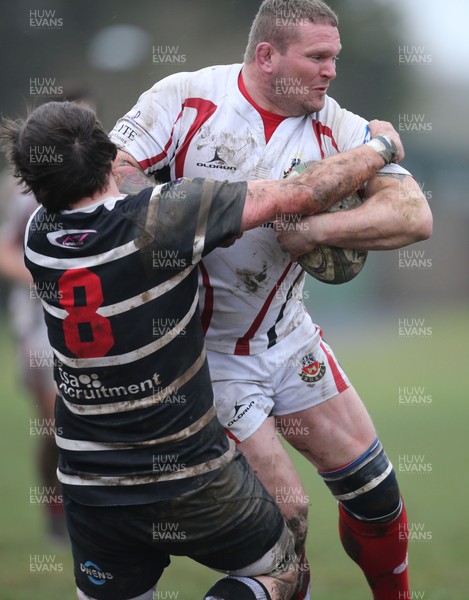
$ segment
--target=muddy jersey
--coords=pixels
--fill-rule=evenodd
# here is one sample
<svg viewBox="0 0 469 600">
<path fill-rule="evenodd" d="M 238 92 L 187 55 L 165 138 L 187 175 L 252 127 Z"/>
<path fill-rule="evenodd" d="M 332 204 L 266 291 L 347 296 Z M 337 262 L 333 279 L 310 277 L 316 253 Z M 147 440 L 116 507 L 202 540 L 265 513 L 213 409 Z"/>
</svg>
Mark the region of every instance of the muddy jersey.
<svg viewBox="0 0 469 600">
<path fill-rule="evenodd" d="M 56 439 L 60 451 L 59 478 L 66 493 L 79 503 L 100 505 L 147 503 L 178 496 L 203 484 L 232 459 L 234 451 L 216 417 L 198 308 L 197 262 L 221 242 L 239 232 L 247 185 L 184 180 L 141 192 L 135 196 L 112 198 L 75 210 L 49 213 L 40 207 L 32 217 L 26 232 L 25 261 L 32 274 L 42 301 L 49 337 L 55 356 L 55 378 L 58 390 L 56 409 Z"/>
<path fill-rule="evenodd" d="M 183 176 L 211 177 L 215 179 L 233 181 L 282 178 L 299 162 L 324 158 L 360 145 L 369 139 L 368 123 L 364 119 L 342 108 L 328 96 L 324 109 L 311 115 L 282 119 L 266 143 L 264 122 L 259 111 L 242 91 L 241 64 L 206 68 L 194 73 L 182 73 L 170 76 L 157 83 L 140 97 L 134 108 L 118 121 L 110 135 L 115 143 L 134 157 L 146 174 L 173 179 Z M 246 354 L 260 353 L 284 337 L 303 320 L 306 310 L 302 300 L 304 273 L 298 264 L 290 262 L 289 256 L 279 248 L 271 223 L 245 233 L 232 247 L 217 249 L 200 264 L 200 276 L 202 319 L 208 348 L 225 353 Z M 408 173 L 397 165 L 390 165 L 382 171 Z"/>
</svg>

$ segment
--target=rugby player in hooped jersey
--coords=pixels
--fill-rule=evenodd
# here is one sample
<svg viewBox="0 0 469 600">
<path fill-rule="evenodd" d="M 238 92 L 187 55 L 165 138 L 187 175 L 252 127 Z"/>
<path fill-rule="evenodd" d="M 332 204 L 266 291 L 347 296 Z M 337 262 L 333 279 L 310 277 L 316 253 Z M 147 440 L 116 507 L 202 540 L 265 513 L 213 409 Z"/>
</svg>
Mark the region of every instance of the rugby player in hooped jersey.
<svg viewBox="0 0 469 600">
<path fill-rule="evenodd" d="M 288 600 L 295 589 L 297 567 L 294 540 L 280 512 L 216 417 L 198 306 L 197 263 L 221 243 L 284 213 L 315 214 L 362 184 L 382 166 L 404 154 L 399 137 L 389 124 L 376 121 L 377 138 L 345 154 L 318 162 L 293 181 L 219 182 L 196 178 L 148 188 L 133 196 L 120 195 L 111 172 L 117 150 L 90 109 L 73 104 L 53 102 L 37 107 L 24 122 L 4 121 L 1 133 L 16 174 L 42 205 L 31 216 L 25 235 L 25 261 L 38 289 L 55 358 L 54 375 L 58 390 L 56 402 L 56 440 L 60 454 L 58 471 L 73 553 L 79 600 L 150 600 L 171 554 L 190 556 L 198 562 L 229 574 L 207 591 L 206 600 Z M 47 147 L 49 160 L 35 160 L 42 147 Z"/>
<path fill-rule="evenodd" d="M 272 226 L 263 226 L 247 233 L 230 249 L 218 249 L 200 263 L 200 283 L 202 318 L 218 417 L 231 433 L 295 531 L 299 555 L 303 552 L 307 523 L 307 500 L 291 461 L 277 438 L 276 429 L 316 467 L 339 504 L 340 533 L 345 550 L 362 568 L 376 600 L 392 600 L 409 593 L 406 541 L 399 534 L 408 524 L 394 471 L 362 402 L 308 314 L 302 301 L 303 271 L 277 243 Z M 121 149 L 116 171 L 122 191 L 145 185 L 145 175 L 154 175 L 156 179 L 199 176 L 231 181 L 281 178 L 298 162 L 325 158 L 354 148 L 368 138 L 368 122 L 342 108 L 326 93 L 336 74 L 335 62 L 341 47 L 336 15 L 320 0 L 264 0 L 251 28 L 244 64 L 210 67 L 197 72 L 174 74 L 155 84 L 115 126 L 110 136 Z M 431 234 L 432 218 L 426 199 L 408 172 L 397 165 L 388 165 L 368 181 L 364 194 L 366 202 L 356 210 L 310 217 L 310 231 L 302 231 L 301 243 L 308 247 L 320 243 L 371 250 L 397 248 L 427 238 Z M 294 255 L 299 253 L 292 232 L 279 234 L 283 248 Z M 308 598 L 308 565 L 303 563 L 303 587 L 294 598 Z"/>
</svg>

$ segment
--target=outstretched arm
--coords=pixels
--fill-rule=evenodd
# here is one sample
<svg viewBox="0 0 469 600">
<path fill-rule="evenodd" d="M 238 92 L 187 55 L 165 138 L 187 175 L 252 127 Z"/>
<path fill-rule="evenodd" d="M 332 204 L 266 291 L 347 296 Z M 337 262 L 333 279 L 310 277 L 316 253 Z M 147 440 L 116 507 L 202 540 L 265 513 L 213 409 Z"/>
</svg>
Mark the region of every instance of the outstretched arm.
<svg viewBox="0 0 469 600">
<path fill-rule="evenodd" d="M 387 135 L 394 142 L 398 155 L 384 158 L 375 147 L 374 143 L 366 144 L 344 153 L 314 163 L 298 177 L 279 181 L 257 181 L 248 183 L 248 189 L 242 221 L 242 230 L 250 229 L 273 218 L 280 218 L 284 214 L 297 214 L 310 215 L 321 213 L 337 201 L 351 194 L 386 164 L 392 160 L 398 160 L 405 154 L 398 135 L 390 124 L 385 122 L 375 122 L 381 134 Z"/>
</svg>

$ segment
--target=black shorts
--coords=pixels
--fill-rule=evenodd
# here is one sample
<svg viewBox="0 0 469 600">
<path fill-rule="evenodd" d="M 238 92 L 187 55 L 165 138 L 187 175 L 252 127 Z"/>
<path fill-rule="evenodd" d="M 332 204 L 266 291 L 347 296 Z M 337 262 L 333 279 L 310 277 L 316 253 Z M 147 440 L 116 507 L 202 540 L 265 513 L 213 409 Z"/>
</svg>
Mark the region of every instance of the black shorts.
<svg viewBox="0 0 469 600">
<path fill-rule="evenodd" d="M 237 454 L 232 462 L 204 487 L 173 500 L 153 504 L 103 507 L 84 506 L 73 501 L 64 495 L 64 502 L 74 561 L 75 578 L 79 589 L 92 598 L 99 600 L 126 600 L 140 595 L 153 588 L 170 562 L 169 555 L 187 556 L 211 568 L 226 572 L 241 570 L 262 558 L 267 552 L 269 558 L 254 566 L 259 572 L 241 573 L 245 575 L 258 575 L 269 572 L 277 567 L 285 569 L 293 550 L 292 538 L 284 532 L 284 520 L 275 502 L 252 472 L 247 462 L 241 454 Z M 272 564 L 265 569 L 270 559 Z"/>
</svg>

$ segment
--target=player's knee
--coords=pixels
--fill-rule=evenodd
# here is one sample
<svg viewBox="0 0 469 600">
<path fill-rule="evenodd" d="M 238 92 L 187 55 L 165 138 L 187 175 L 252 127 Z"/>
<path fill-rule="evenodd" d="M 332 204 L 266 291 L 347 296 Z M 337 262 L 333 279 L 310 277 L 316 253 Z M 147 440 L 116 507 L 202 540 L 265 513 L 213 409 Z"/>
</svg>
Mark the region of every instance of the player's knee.
<svg viewBox="0 0 469 600">
<path fill-rule="evenodd" d="M 268 579 L 262 576 L 262 582 L 257 578 L 228 576 L 216 582 L 204 597 L 204 600 L 272 600 L 273 597 L 283 600 L 290 598 L 294 590 L 296 579 L 291 573 L 285 573 L 276 579 Z M 272 595 L 264 583 L 271 587 Z"/>
<path fill-rule="evenodd" d="M 271 595 L 261 595 L 274 590 L 273 597 L 286 600 L 291 597 L 298 577 L 298 559 L 294 547 L 294 536 L 288 527 L 284 525 L 281 535 L 273 547 L 269 550 L 258 560 L 238 570 L 229 572 L 229 576 L 217 582 L 214 587 L 207 594 L 206 599 L 218 598 L 232 600 L 270 599 Z"/>
<path fill-rule="evenodd" d="M 204 597 L 204 600 L 270 600 L 271 596 L 265 586 L 259 581 L 253 578 L 228 576 L 216 582 Z"/>
<path fill-rule="evenodd" d="M 377 438 L 370 448 L 354 462 L 340 469 L 330 472 L 324 472 L 320 473 L 334 496 L 344 507 L 348 512 L 360 519 L 376 523 L 390 521 L 397 517 L 401 510 L 401 499 L 398 485 L 393 467 Z"/>
</svg>

